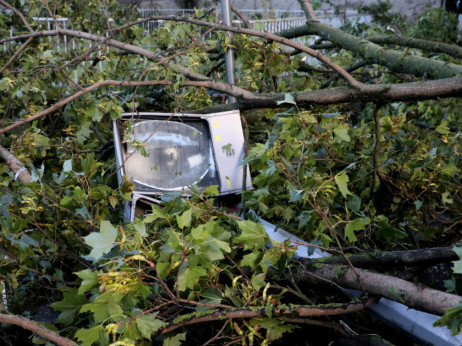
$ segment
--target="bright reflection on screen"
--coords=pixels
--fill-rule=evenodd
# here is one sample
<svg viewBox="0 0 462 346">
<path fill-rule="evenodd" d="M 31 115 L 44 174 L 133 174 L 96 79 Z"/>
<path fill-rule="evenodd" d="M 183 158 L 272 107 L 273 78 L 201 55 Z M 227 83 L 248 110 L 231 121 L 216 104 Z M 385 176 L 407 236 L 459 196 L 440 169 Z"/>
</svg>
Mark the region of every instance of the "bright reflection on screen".
<svg viewBox="0 0 462 346">
<path fill-rule="evenodd" d="M 134 182 L 136 189 L 153 189 L 163 191 L 181 190 L 192 184 L 207 185 L 216 184 L 216 173 L 210 138 L 207 125 L 199 121 L 188 123 L 160 120 L 146 120 L 133 125 L 129 135 L 131 140 L 140 143 L 144 143 L 148 156 L 144 157 L 131 143 L 127 144 L 124 164 L 127 177 Z"/>
</svg>

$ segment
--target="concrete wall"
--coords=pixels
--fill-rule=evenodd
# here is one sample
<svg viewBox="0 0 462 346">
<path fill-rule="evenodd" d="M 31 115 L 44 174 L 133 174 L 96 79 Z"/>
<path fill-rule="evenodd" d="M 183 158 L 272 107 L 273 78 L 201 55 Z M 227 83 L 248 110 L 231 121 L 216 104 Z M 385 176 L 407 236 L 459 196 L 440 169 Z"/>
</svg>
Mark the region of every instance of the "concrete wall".
<svg viewBox="0 0 462 346">
<path fill-rule="evenodd" d="M 300 10 L 300 6 L 297 0 L 231 0 L 234 5 L 241 9 L 255 10 L 256 9 L 264 9 L 285 10 L 287 11 Z M 402 13 L 412 18 L 421 13 L 427 8 L 432 7 L 437 7 L 441 6 L 441 0 L 390 0 L 393 6 L 392 11 L 398 13 Z M 190 0 L 144 0 L 135 2 L 139 2 L 139 7 L 144 8 L 174 9 L 179 8 L 190 8 L 189 4 L 194 2 Z M 362 4 L 368 4 L 376 2 L 376 0 L 330 0 L 333 5 L 345 8 L 353 9 Z M 217 2 L 213 0 L 197 0 L 201 5 L 201 7 L 210 7 Z M 326 10 L 332 9 L 332 7 L 324 4 L 321 9 Z M 131 0 L 121 0 L 121 2 L 126 2 Z"/>
</svg>

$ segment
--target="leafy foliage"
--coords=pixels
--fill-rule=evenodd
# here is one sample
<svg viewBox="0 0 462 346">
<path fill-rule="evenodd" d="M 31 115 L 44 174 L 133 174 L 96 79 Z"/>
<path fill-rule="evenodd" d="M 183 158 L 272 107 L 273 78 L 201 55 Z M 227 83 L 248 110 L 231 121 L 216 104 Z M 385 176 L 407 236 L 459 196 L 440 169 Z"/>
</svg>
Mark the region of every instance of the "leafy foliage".
<svg viewBox="0 0 462 346">
<path fill-rule="evenodd" d="M 31 170 L 32 182 L 19 183 L 6 163 L 0 163 L 0 274 L 7 287 L 9 311 L 26 316 L 33 315 L 43 303 L 60 312 L 55 325 L 63 328 L 60 333 L 85 345 L 102 344 L 136 345 L 195 343 L 201 330 L 200 343 L 209 340 L 268 344 L 297 331 L 297 321 L 274 317 L 282 305 L 335 302 L 337 297 L 310 287 L 301 289 L 284 277 L 293 266 L 294 246 L 290 243 L 271 243 L 262 225 L 252 220 L 261 215 L 313 245 L 336 249 L 340 246 L 363 251 L 405 249 L 450 245 L 460 240 L 461 180 L 461 102 L 458 98 L 410 103 L 339 105 L 299 109 L 294 92 L 319 88 L 325 83 L 337 83 L 315 65 L 311 74 L 297 70 L 304 64 L 302 55 L 292 55 L 275 42 L 268 43 L 245 35 L 236 35 L 231 43 L 225 33 L 210 33 L 192 24 L 167 22 L 150 37 L 139 27 L 110 32 L 111 38 L 145 48 L 166 58 L 161 64 L 102 45 L 90 48 L 86 41 L 75 38 L 65 47 L 60 36 L 33 40 L 0 77 L 0 107 L 2 127 L 39 112 L 86 87 L 103 80 L 172 81 L 171 85 L 123 87 L 104 86 L 76 99 L 54 113 L 0 136 L 2 143 Z M 224 73 L 220 55 L 232 44 L 237 53 L 237 85 L 253 92 L 285 93 L 277 108 L 243 112 L 250 127 L 248 158 L 255 190 L 243 193 L 246 220 L 221 207 L 216 187 L 210 187 L 185 199 L 176 194 L 164 195 L 162 206 L 152 205 L 152 214 L 127 223 L 123 221 L 124 203 L 129 200 L 134 185 L 127 181 L 118 187 L 113 154 L 111 119 L 118 119 L 123 111 L 139 110 L 179 111 L 196 109 L 220 103 L 222 97 L 203 88 L 183 87 L 184 78 L 176 64 L 219 80 Z M 100 34 L 137 16 L 130 8 L 119 10 L 116 1 L 87 1 L 84 6 L 74 1 L 53 3 L 56 16 L 66 17 L 73 29 Z M 402 30 L 414 36 L 454 41 L 457 37 L 445 35 L 453 23 L 453 16 L 439 10 L 427 13 L 417 24 L 403 23 L 399 16 L 381 18 L 403 24 Z M 209 317 L 220 310 L 265 311 L 265 317 L 210 322 L 207 328 L 190 327 L 187 322 Z M 372 64 L 357 72 L 364 81 L 391 83 L 408 78 Z M 44 24 L 32 18 L 49 15 L 45 2 L 12 1 L 37 31 Z M 17 17 L 0 13 L 0 36 L 7 37 L 12 26 L 17 34 L 29 32 Z M 453 307 L 438 323 L 460 333 L 460 307 Z M 332 60 L 345 66 L 357 62 L 355 55 L 339 49 L 331 55 Z M 346 29 L 361 35 L 383 33 L 385 29 L 376 25 L 366 28 L 360 25 Z M 3 47 L 10 54 L 18 49 L 19 42 L 11 42 Z M 212 22 L 215 15 L 198 12 L 195 16 Z M 1 67 L 6 64 L 11 54 L 0 55 Z M 460 260 L 455 262 L 454 275 L 461 275 Z M 461 64 L 448 56 L 431 55 L 437 58 Z M 133 143 L 141 151 L 143 143 Z M 108 24 L 108 12 L 114 23 Z M 454 279 L 454 289 L 460 289 Z"/>
</svg>

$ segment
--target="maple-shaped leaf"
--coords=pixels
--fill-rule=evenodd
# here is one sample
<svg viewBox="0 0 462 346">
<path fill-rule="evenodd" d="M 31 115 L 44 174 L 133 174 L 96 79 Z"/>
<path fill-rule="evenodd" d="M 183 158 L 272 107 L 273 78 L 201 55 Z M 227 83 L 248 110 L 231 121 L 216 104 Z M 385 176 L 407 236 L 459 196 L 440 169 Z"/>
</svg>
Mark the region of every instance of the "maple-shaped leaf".
<svg viewBox="0 0 462 346">
<path fill-rule="evenodd" d="M 84 238 L 86 244 L 93 248 L 88 256 L 98 259 L 111 250 L 116 239 L 117 235 L 117 230 L 110 222 L 106 220 L 102 220 L 100 226 L 100 232 L 94 232 L 85 237 Z"/>
<path fill-rule="evenodd" d="M 349 178 L 345 171 L 342 171 L 342 172 L 336 175 L 335 177 L 335 181 L 340 191 L 344 198 L 347 198 L 347 195 L 352 195 L 347 186 L 347 184 L 349 180 Z"/>
<path fill-rule="evenodd" d="M 153 333 L 158 332 L 156 331 L 165 325 L 166 325 L 166 323 L 156 318 L 157 313 L 153 313 L 155 314 L 142 315 L 135 320 L 138 329 L 143 336 L 144 337 L 149 339 L 150 340 Z"/>
<path fill-rule="evenodd" d="M 265 243 L 270 240 L 264 228 L 261 224 L 253 222 L 249 220 L 244 221 L 239 221 L 238 224 L 239 227 L 242 232 L 239 236 L 234 239 L 234 243 L 240 243 L 244 244 L 244 250 L 253 249 L 262 249 L 265 247 Z"/>
</svg>

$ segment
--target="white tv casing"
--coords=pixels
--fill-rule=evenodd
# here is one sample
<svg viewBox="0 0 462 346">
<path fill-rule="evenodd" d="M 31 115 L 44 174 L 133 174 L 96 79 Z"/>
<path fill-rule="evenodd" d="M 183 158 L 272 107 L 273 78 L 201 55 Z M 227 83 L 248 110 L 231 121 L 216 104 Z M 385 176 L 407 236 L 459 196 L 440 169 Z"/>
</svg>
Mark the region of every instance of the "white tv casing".
<svg viewBox="0 0 462 346">
<path fill-rule="evenodd" d="M 173 113 L 139 112 L 122 114 L 121 119 L 113 121 L 114 142 L 116 158 L 118 181 L 120 186 L 126 176 L 127 170 L 125 166 L 126 162 L 124 147 L 122 141 L 122 134 L 119 126 L 121 121 L 126 122 L 128 121 L 134 124 L 141 121 L 157 120 L 163 120 L 173 122 L 184 122 L 186 124 L 196 121 L 205 122 L 208 126 L 212 148 L 212 152 L 218 179 L 219 191 L 220 195 L 234 194 L 242 192 L 243 182 L 243 171 L 244 167 L 241 163 L 244 155 L 244 138 L 241 121 L 240 111 L 229 111 L 225 112 L 206 114 Z M 135 189 L 132 194 L 138 198 L 143 196 L 152 197 L 168 192 L 154 189 L 142 190 Z M 246 189 L 252 189 L 249 166 L 244 166 L 247 171 L 246 185 Z M 129 213 L 128 219 L 132 219 L 132 207 L 127 205 L 125 211 Z M 186 189 L 183 194 L 188 195 L 188 191 Z M 156 138 L 154 133 L 152 138 Z"/>
</svg>

